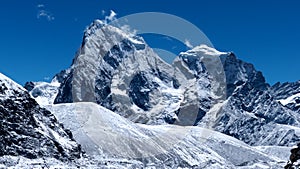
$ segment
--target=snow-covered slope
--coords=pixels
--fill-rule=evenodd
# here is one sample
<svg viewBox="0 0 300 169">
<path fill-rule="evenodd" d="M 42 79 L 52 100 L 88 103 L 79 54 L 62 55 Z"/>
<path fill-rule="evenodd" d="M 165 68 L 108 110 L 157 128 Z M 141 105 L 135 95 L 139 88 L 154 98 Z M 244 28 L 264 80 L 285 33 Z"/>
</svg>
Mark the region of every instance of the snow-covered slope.
<svg viewBox="0 0 300 169">
<path fill-rule="evenodd" d="M 252 147 L 238 140 L 226 135 L 210 130 L 198 127 L 186 127 L 175 125 L 158 125 L 154 126 L 134 123 L 96 104 L 80 102 L 81 103 L 61 104 L 47 107 L 74 133 L 74 138 L 80 142 L 88 154 L 94 155 L 100 153 L 102 160 L 114 158 L 118 160 L 122 159 L 132 160 L 134 159 L 140 161 L 144 167 L 169 168 L 185 167 L 190 168 L 252 168 L 280 168 L 286 161 L 286 159 L 276 156 L 267 155 L 258 148 Z M 287 149 L 282 152 L 288 151 Z"/>
<path fill-rule="evenodd" d="M 282 105 L 286 106 L 288 104 L 295 104 L 295 105 L 297 108 L 300 104 L 300 93 L 296 93 L 298 94 L 295 94 L 286 98 L 287 99 L 282 99 L 278 100 Z"/>
<path fill-rule="evenodd" d="M 41 108 L 25 89 L 7 77 L 0 73 L 0 147 L 0 156 L 8 155 L 11 156 L 22 156 L 31 159 L 47 157 L 55 158 L 59 160 L 72 160 L 80 157 L 82 152 L 80 147 L 74 140 L 70 131 L 65 129 L 57 120 L 52 113 L 45 109 Z"/>
</svg>

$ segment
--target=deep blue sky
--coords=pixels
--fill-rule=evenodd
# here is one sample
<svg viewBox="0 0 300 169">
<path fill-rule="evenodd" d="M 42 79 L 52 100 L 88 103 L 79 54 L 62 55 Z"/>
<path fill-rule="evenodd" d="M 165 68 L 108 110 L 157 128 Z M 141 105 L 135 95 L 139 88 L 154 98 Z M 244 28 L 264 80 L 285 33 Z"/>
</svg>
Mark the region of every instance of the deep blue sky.
<svg viewBox="0 0 300 169">
<path fill-rule="evenodd" d="M 0 8 L 1 36 L 0 44 L 1 58 L 0 71 L 23 85 L 27 81 L 35 81 L 44 80 L 70 65 L 76 51 L 81 43 L 83 31 L 94 19 L 103 18 L 102 11 L 108 13 L 111 9 L 115 11 L 119 17 L 138 12 L 161 12 L 173 14 L 183 18 L 198 26 L 208 37 L 217 49 L 223 51 L 232 51 L 240 58 L 254 64 L 257 69 L 263 72 L 268 82 L 272 84 L 278 81 L 284 82 L 300 80 L 300 71 L 299 67 L 300 59 L 300 9 L 300 0 L 268 1 L 251 0 L 247 1 L 213 0 L 185 0 L 181 1 L 167 0 L 130 0 L 126 2 L 122 0 L 28 0 L 24 1 L 16 0 L 6 0 L 1 2 Z M 37 17 L 38 13 L 48 15 Z"/>
</svg>

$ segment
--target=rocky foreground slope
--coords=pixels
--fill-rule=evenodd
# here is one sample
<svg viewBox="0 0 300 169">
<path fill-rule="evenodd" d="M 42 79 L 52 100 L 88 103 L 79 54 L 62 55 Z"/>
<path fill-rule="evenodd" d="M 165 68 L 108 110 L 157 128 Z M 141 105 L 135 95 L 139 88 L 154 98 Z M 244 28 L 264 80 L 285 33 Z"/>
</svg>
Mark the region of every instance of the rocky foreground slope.
<svg viewBox="0 0 300 169">
<path fill-rule="evenodd" d="M 56 117 L 49 111 L 40 107 L 37 103 L 24 88 L 20 86 L 4 75 L 0 74 L 0 149 L 0 156 L 22 156 L 30 159 L 43 158 L 51 158 L 63 161 L 72 161 L 82 157 L 82 152 L 81 147 L 73 138 L 71 131 L 65 128 L 62 124 L 58 122 Z M 1 161 L 2 164 L 10 163 L 10 161 Z"/>
</svg>

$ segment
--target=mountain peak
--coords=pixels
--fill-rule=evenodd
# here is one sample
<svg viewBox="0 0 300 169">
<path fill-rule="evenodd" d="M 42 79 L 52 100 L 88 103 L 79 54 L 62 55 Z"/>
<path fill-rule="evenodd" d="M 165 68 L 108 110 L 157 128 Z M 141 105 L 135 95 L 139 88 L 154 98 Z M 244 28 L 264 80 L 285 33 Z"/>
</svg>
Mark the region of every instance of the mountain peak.
<svg viewBox="0 0 300 169">
<path fill-rule="evenodd" d="M 110 15 L 104 17 L 106 18 L 102 19 L 104 20 L 96 19 L 86 28 L 84 32 L 86 33 L 84 34 L 90 34 L 96 30 L 104 26 L 107 26 L 109 22 L 111 22 L 115 20 L 116 19 L 116 15 L 118 15 L 112 10 L 110 10 Z"/>
<path fill-rule="evenodd" d="M 93 21 L 84 31 L 84 37 L 87 37 L 94 33 L 95 33 L 95 31 L 104 26 L 107 25 L 104 21 L 97 19 Z"/>
<path fill-rule="evenodd" d="M 227 52 L 221 52 L 216 49 L 212 47 L 210 47 L 205 44 L 201 44 L 201 45 L 195 47 L 190 50 L 189 50 L 185 52 L 180 53 L 181 56 L 181 54 L 192 53 L 198 53 L 199 56 L 204 55 L 215 56 L 219 56 L 225 54 L 227 54 Z M 202 54 L 199 54 L 200 53 Z"/>
<path fill-rule="evenodd" d="M 0 85 L 0 97 L 2 94 L 2 97 L 7 97 L 12 96 L 15 94 L 11 91 L 17 91 L 21 90 L 22 91 L 26 91 L 23 87 L 12 80 L 6 76 L 1 73 L 0 74 L 0 82 L 3 82 Z"/>
</svg>

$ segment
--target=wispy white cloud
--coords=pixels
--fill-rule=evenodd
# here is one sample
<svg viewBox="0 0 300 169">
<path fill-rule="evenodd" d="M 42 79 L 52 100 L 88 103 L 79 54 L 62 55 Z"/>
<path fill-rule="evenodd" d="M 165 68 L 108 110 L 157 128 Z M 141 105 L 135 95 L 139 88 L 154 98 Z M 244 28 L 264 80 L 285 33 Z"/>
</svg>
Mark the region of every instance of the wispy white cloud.
<svg viewBox="0 0 300 169">
<path fill-rule="evenodd" d="M 135 36 L 137 34 L 137 30 L 133 29 L 128 25 L 124 25 L 120 26 L 120 29 L 127 34 L 131 36 Z"/>
<path fill-rule="evenodd" d="M 44 4 L 38 4 L 37 7 L 39 8 L 43 8 L 44 6 Z"/>
<path fill-rule="evenodd" d="M 42 78 L 46 81 L 49 81 L 51 78 L 47 76 L 47 77 Z"/>
<path fill-rule="evenodd" d="M 105 17 L 105 20 L 108 21 L 112 21 L 116 19 L 116 15 L 118 15 L 112 10 L 110 10 L 110 15 Z"/>
<path fill-rule="evenodd" d="M 189 48 L 193 48 L 193 46 L 190 42 L 189 40 L 185 39 L 185 40 L 184 44 Z"/>
<path fill-rule="evenodd" d="M 128 35 L 131 36 L 135 36 L 137 34 L 137 30 L 133 29 L 128 25 L 124 24 L 126 25 L 121 24 L 123 25 L 118 25 L 118 21 L 116 19 L 117 13 L 116 13 L 112 10 L 110 10 L 110 14 L 104 17 L 106 18 L 103 21 L 106 23 L 110 23 L 112 21 L 117 21 L 113 24 L 117 24 L 118 29 L 119 28 Z M 102 10 L 102 14 L 105 15 L 106 13 L 106 11 Z M 125 17 L 125 21 L 128 22 L 128 21 Z"/>
<path fill-rule="evenodd" d="M 103 10 L 101 12 L 102 16 L 104 16 L 106 12 L 107 11 Z"/>
<path fill-rule="evenodd" d="M 49 21 L 51 21 L 55 19 L 55 18 L 52 14 L 45 10 L 39 10 L 37 16 L 38 19 L 45 18 Z"/>
<path fill-rule="evenodd" d="M 45 9 L 45 5 L 43 4 L 38 4 L 37 6 L 38 10 L 37 15 L 37 19 L 40 19 L 45 18 L 49 21 L 51 21 L 55 19 L 55 18 L 52 13 L 46 10 Z"/>
</svg>

